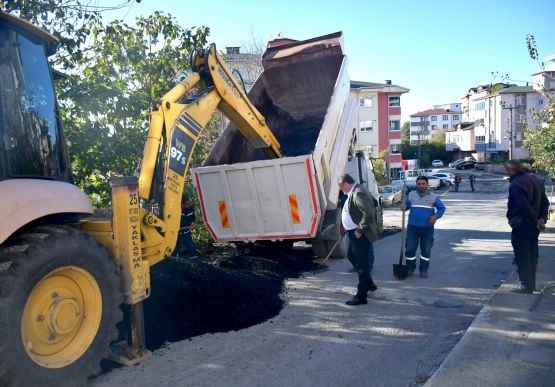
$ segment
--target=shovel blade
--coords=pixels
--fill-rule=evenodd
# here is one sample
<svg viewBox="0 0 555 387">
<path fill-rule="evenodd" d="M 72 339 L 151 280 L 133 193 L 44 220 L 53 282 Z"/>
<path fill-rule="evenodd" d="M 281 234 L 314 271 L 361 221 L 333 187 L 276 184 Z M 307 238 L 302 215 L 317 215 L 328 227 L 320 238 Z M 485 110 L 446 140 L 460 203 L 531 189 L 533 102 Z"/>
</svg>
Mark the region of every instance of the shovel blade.
<svg viewBox="0 0 555 387">
<path fill-rule="evenodd" d="M 408 270 L 406 265 L 400 264 L 393 264 L 393 273 L 396 278 L 402 280 L 407 278 L 408 274 Z"/>
</svg>

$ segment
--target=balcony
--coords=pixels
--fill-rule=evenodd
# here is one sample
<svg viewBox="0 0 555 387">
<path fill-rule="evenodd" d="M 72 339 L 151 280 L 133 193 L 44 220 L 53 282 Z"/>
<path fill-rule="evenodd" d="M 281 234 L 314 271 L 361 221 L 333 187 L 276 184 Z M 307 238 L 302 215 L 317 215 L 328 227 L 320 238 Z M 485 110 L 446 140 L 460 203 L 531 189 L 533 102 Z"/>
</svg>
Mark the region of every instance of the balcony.
<svg viewBox="0 0 555 387">
<path fill-rule="evenodd" d="M 475 143 L 475 148 L 476 152 L 485 152 L 486 150 L 486 143 Z"/>
<path fill-rule="evenodd" d="M 428 121 L 420 121 L 418 122 L 411 122 L 411 127 L 416 126 L 427 126 L 431 123 Z"/>
<path fill-rule="evenodd" d="M 412 136 L 418 136 L 418 135 L 422 136 L 426 136 L 430 134 L 430 131 L 428 130 L 421 130 L 419 131 L 411 131 L 410 134 Z"/>
</svg>

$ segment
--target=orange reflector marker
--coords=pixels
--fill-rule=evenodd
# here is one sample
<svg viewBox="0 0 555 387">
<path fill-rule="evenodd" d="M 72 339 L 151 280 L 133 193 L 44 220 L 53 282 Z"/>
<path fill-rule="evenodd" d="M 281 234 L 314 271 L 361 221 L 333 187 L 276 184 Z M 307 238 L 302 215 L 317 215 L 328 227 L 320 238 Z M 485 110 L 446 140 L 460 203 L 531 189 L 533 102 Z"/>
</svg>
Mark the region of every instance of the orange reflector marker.
<svg viewBox="0 0 555 387">
<path fill-rule="evenodd" d="M 298 206 L 297 197 L 296 195 L 289 195 L 289 200 L 291 212 L 291 217 L 293 224 L 300 224 L 300 219 Z"/>
<path fill-rule="evenodd" d="M 229 221 L 226 208 L 225 201 L 218 201 L 219 210 L 221 218 L 223 228 L 229 228 Z"/>
</svg>

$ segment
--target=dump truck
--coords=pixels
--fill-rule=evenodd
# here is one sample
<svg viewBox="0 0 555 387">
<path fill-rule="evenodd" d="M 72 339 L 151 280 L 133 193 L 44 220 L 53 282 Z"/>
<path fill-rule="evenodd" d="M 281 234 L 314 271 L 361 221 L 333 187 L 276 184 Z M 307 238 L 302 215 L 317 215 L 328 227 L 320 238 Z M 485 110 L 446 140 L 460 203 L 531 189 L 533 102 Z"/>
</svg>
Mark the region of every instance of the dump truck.
<svg viewBox="0 0 555 387">
<path fill-rule="evenodd" d="M 332 256 L 345 257 L 348 238 L 342 238 L 339 232 L 340 215 L 338 178 L 345 172 L 350 173 L 358 182 L 367 186 L 375 199 L 379 226 L 383 225 L 379 194 L 370 156 L 357 147 L 354 122 L 357 105 L 349 93 L 348 59 L 343 50 L 343 33 L 339 32 L 311 39 L 268 48 L 262 56 L 263 71 L 255 82 L 248 94 L 255 107 L 263 114 L 281 146 L 283 158 L 269 159 L 259 150 L 252 147 L 232 122 L 228 125 L 201 166 L 191 170 L 192 181 L 198 192 L 204 220 L 213 238 L 220 242 L 249 242 L 268 241 L 280 246 L 291 246 L 292 241 L 305 241 L 311 243 L 315 254 L 322 257 L 327 255 L 340 237 L 342 241 L 332 252 Z"/>
</svg>

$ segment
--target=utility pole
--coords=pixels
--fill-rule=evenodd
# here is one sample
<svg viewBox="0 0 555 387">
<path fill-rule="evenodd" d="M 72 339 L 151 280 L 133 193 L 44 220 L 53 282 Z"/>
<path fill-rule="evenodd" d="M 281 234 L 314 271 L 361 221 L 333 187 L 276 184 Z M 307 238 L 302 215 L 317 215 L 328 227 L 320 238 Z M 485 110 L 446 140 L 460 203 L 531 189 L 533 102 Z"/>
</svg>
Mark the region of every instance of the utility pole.
<svg viewBox="0 0 555 387">
<path fill-rule="evenodd" d="M 509 159 L 513 159 L 514 149 L 514 139 L 515 135 L 513 125 L 513 110 L 515 107 L 514 108 L 511 104 L 509 107 L 502 107 L 502 109 L 505 109 L 510 111 L 509 122 L 509 129 L 510 130 L 506 131 L 509 135 L 510 144 L 509 151 Z"/>
</svg>

